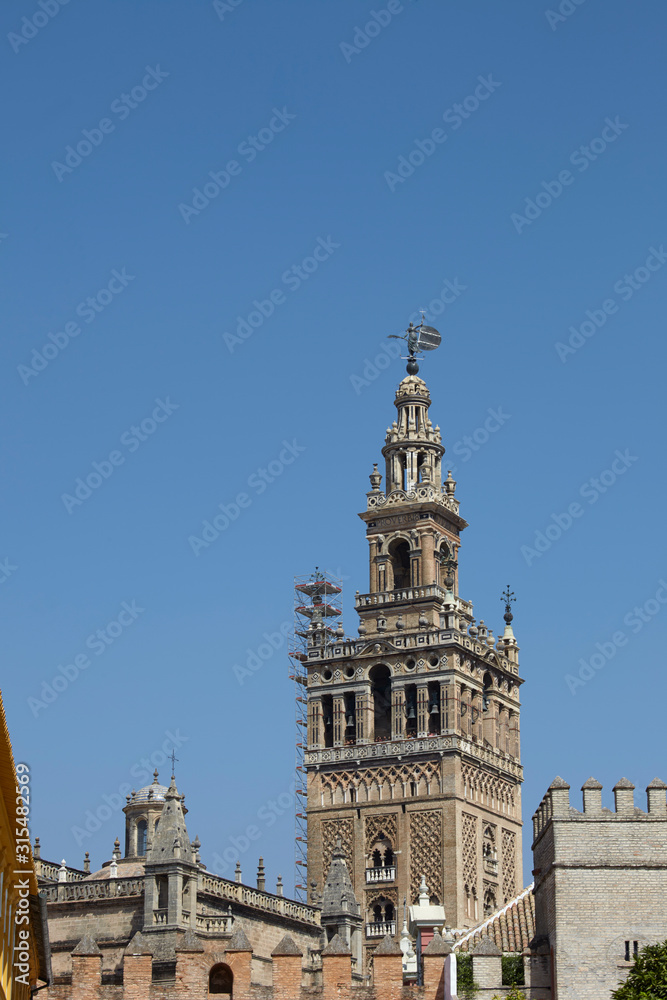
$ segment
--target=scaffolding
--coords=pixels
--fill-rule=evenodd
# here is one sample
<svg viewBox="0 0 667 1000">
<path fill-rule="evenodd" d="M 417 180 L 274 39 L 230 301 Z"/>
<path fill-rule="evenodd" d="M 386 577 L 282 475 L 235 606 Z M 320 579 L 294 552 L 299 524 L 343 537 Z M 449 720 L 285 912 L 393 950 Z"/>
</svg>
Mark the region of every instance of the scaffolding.
<svg viewBox="0 0 667 1000">
<path fill-rule="evenodd" d="M 305 765 L 305 753 L 307 746 L 308 709 L 307 694 L 307 665 L 309 649 L 326 647 L 338 641 L 343 634 L 342 621 L 342 590 L 341 581 L 328 572 L 322 572 L 316 566 L 314 574 L 294 577 L 294 629 L 289 651 L 290 659 L 290 678 L 295 684 L 295 727 L 296 731 L 295 782 L 295 895 L 301 902 L 308 903 L 307 868 L 308 837 L 307 804 L 307 777 Z M 339 623 L 336 628 L 326 622 L 337 619 Z"/>
</svg>

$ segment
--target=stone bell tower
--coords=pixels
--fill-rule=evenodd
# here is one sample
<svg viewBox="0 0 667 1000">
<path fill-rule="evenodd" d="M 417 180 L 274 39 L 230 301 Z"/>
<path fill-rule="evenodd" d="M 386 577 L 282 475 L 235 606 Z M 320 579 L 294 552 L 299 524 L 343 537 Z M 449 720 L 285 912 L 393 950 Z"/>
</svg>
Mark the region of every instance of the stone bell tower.
<svg viewBox="0 0 667 1000">
<path fill-rule="evenodd" d="M 404 902 L 416 904 L 424 875 L 432 904 L 444 905 L 448 925 L 460 928 L 473 927 L 521 891 L 522 879 L 519 714 L 518 648 L 507 603 L 504 634 L 496 640 L 483 621 L 476 625 L 471 604 L 459 595 L 459 548 L 466 521 L 461 517 L 451 472 L 443 479 L 441 433 L 429 418 L 430 394 L 424 381 L 412 373 L 399 384 L 395 399 L 397 414 L 384 440 L 385 477 L 374 466 L 366 508 L 359 516 L 366 523 L 370 568 L 369 592 L 356 595 L 360 637 L 353 639 L 311 625 L 307 656 L 308 739 L 306 748 L 308 839 L 308 882 L 315 900 L 321 892 L 339 837 L 361 911 L 366 955 L 387 934 L 400 934 Z"/>
</svg>

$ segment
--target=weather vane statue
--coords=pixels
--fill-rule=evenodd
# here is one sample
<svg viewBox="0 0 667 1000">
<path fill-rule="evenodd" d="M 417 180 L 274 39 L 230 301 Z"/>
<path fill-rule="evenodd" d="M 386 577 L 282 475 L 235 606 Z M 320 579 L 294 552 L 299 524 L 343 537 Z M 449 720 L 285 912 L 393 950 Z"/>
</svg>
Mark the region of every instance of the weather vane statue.
<svg viewBox="0 0 667 1000">
<path fill-rule="evenodd" d="M 408 361 L 406 368 L 409 375 L 416 375 L 420 369 L 416 356 L 417 352 L 435 350 L 441 343 L 441 335 L 436 329 L 424 324 L 424 315 L 422 311 L 422 320 L 416 327 L 411 321 L 404 335 L 388 335 L 392 339 L 404 339 L 407 343 L 408 357 L 403 359 Z"/>
</svg>

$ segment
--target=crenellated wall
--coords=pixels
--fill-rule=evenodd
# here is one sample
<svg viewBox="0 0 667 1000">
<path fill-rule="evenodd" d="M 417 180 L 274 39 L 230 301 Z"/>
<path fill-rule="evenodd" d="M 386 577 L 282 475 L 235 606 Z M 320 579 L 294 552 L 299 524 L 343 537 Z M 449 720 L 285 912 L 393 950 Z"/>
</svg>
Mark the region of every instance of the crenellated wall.
<svg viewBox="0 0 667 1000">
<path fill-rule="evenodd" d="M 570 786 L 558 777 L 551 785 L 533 817 L 536 939 L 533 946 L 535 970 L 533 985 L 545 988 L 544 996 L 567 1000 L 594 1000 L 609 993 L 627 974 L 635 948 L 667 938 L 667 785 L 657 778 L 646 788 L 646 810 L 635 806 L 633 784 L 624 778 L 613 787 L 615 810 L 602 806 L 602 785 L 591 777 L 582 787 L 582 811 L 570 805 Z"/>
</svg>

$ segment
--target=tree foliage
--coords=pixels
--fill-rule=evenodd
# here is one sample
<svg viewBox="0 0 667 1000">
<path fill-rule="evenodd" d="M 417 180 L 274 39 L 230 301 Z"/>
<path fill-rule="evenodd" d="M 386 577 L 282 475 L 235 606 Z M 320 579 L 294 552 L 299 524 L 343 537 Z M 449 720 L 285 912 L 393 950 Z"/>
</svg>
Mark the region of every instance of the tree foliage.
<svg viewBox="0 0 667 1000">
<path fill-rule="evenodd" d="M 614 1000 L 667 1000 L 667 940 L 665 942 L 646 946 L 641 950 L 634 963 L 625 982 L 611 994 Z"/>
<path fill-rule="evenodd" d="M 472 965 L 472 955 L 468 953 L 457 954 L 457 995 L 463 1000 L 473 1000 L 478 994 L 479 988 L 478 984 L 474 981 Z"/>
</svg>

